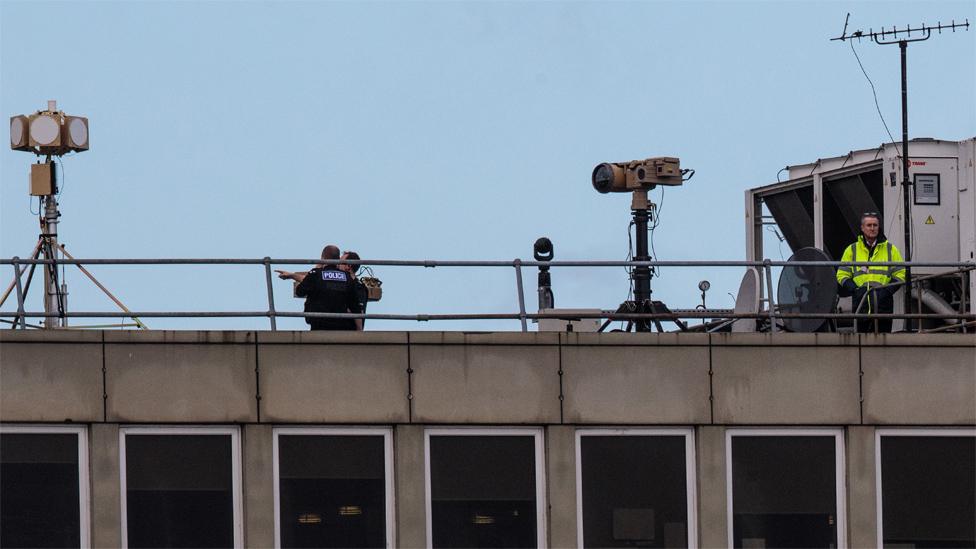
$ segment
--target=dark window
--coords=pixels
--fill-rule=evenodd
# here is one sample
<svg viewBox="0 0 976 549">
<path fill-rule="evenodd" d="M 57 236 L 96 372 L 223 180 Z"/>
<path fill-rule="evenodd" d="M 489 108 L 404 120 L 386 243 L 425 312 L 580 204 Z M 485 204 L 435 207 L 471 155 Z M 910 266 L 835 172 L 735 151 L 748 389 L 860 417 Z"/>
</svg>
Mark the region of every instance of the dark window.
<svg viewBox="0 0 976 549">
<path fill-rule="evenodd" d="M 837 543 L 837 506 L 835 456 L 835 438 L 831 436 L 732 436 L 731 441 L 733 512 L 733 547 L 835 547 Z"/>
<path fill-rule="evenodd" d="M 3 433 L 0 437 L 0 547 L 80 547 L 80 511 L 78 445 L 79 435 L 74 433 L 54 434 Z"/>
<path fill-rule="evenodd" d="M 129 547 L 232 547 L 234 543 L 234 517 L 232 463 L 232 437 L 228 435 L 172 435 L 126 434 L 125 439 L 126 515 Z"/>
<path fill-rule="evenodd" d="M 281 547 L 386 547 L 385 463 L 384 437 L 380 435 L 353 436 L 337 435 L 279 435 L 279 490 Z"/>
<path fill-rule="evenodd" d="M 976 436 L 881 436 L 881 487 L 882 491 L 883 543 L 921 548 L 976 547 Z"/>
<path fill-rule="evenodd" d="M 581 482 L 584 547 L 683 547 L 688 545 L 687 490 L 685 436 L 584 436 L 580 437 Z"/>
<path fill-rule="evenodd" d="M 535 438 L 531 436 L 461 436 L 431 435 L 430 443 L 431 521 L 434 547 L 537 547 L 537 542 L 535 452 Z"/>
</svg>

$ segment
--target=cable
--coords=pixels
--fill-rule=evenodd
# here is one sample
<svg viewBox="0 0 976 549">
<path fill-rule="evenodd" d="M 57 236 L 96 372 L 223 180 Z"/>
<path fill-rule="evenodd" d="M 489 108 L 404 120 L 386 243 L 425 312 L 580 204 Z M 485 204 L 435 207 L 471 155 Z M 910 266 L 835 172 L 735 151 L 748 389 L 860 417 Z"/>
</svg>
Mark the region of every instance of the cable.
<svg viewBox="0 0 976 549">
<path fill-rule="evenodd" d="M 777 182 L 781 182 L 780 178 L 780 174 L 784 171 L 786 171 L 790 168 L 788 166 L 779 170 L 776 175 Z"/>
<path fill-rule="evenodd" d="M 632 229 L 635 225 L 635 221 L 631 220 L 628 225 L 628 252 L 626 261 L 632 261 L 634 256 L 633 253 L 633 244 Z M 633 296 L 634 288 L 633 274 L 631 266 L 625 267 L 625 271 L 628 275 L 629 285 L 627 301 L 631 301 Z"/>
<path fill-rule="evenodd" d="M 782 242 L 785 240 L 774 227 L 770 226 L 766 226 L 766 230 L 772 232 L 776 236 L 778 240 L 779 252 L 781 259 L 785 261 L 782 250 Z"/>
<path fill-rule="evenodd" d="M 877 111 L 887 133 L 893 144 L 895 145 L 896 151 L 899 155 L 901 154 L 895 141 L 887 125 L 880 108 L 878 101 L 875 87 L 867 73 L 856 51 L 853 40 L 850 41 L 852 51 L 864 75 L 868 81 L 872 91 Z"/>
<path fill-rule="evenodd" d="M 656 208 L 656 213 L 653 228 L 657 228 L 663 208 L 664 192 L 664 188 L 662 185 L 661 190 L 661 196 L 659 200 L 659 203 Z"/>
<path fill-rule="evenodd" d="M 657 257 L 656 251 L 654 245 L 654 227 L 651 227 L 648 232 L 649 232 L 649 241 L 651 253 L 651 259 L 656 261 Z M 650 278 L 652 279 L 656 277 L 659 278 L 660 274 L 655 267 L 650 267 Z"/>
<path fill-rule="evenodd" d="M 59 180 L 60 184 L 58 186 L 58 191 L 56 195 L 59 199 L 65 187 L 64 165 L 63 156 L 59 162 L 55 163 L 60 167 L 61 175 Z"/>
<path fill-rule="evenodd" d="M 628 276 L 628 293 L 625 302 L 629 302 L 633 300 L 634 284 L 631 267 L 627 265 L 624 269 Z M 631 228 L 636 224 L 632 219 L 628 225 L 627 231 L 628 235 L 628 253 L 625 261 L 631 261 L 633 257 L 633 240 Z M 623 330 L 625 321 L 620 319 L 620 329 Z"/>
<path fill-rule="evenodd" d="M 664 188 L 662 185 L 661 190 L 661 195 L 659 202 L 654 211 L 654 220 L 649 226 L 649 241 L 652 257 L 653 261 L 658 259 L 654 245 L 654 231 L 659 225 L 663 207 L 664 193 Z M 660 274 L 655 268 L 651 268 L 651 278 L 660 278 Z M 695 173 L 692 169 L 692 175 Z"/>
</svg>

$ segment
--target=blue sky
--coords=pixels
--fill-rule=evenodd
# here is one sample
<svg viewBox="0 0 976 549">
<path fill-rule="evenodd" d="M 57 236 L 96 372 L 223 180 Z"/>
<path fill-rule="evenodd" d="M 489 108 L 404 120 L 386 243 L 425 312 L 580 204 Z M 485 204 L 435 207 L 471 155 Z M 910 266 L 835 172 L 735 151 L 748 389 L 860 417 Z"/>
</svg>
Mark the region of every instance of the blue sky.
<svg viewBox="0 0 976 549">
<path fill-rule="evenodd" d="M 867 83 L 847 43 L 828 41 L 841 32 L 848 11 L 851 29 L 976 19 L 976 3 L 966 2 L 56 2 L 0 1 L 0 109 L 4 117 L 34 112 L 54 98 L 63 111 L 91 118 L 91 150 L 64 158 L 61 239 L 77 258 L 265 257 L 312 258 L 331 241 L 373 259 L 529 259 L 535 238 L 550 236 L 558 259 L 626 259 L 630 195 L 597 195 L 588 181 L 594 164 L 655 156 L 676 156 L 697 174 L 685 187 L 666 190 L 654 244 L 658 259 L 744 259 L 744 190 L 775 181 L 779 168 L 878 145 L 887 139 Z M 976 30 L 939 36 L 909 48 L 910 135 L 953 139 L 976 136 Z M 259 310 L 267 307 L 261 267 L 93 267 L 94 273 L 132 310 Z M 515 279 L 512 269 L 430 269 L 381 267 L 375 272 L 384 282 L 384 299 L 369 308 L 375 313 L 516 312 Z M 29 153 L 0 151 L 0 256 L 28 256 L 39 232 L 27 192 Z M 613 308 L 626 297 L 628 285 L 623 269 L 555 269 L 553 278 L 557 307 Z M 698 304 L 698 280 L 710 279 L 709 306 L 731 307 L 742 269 L 674 269 L 653 280 L 654 297 L 680 309 Z M 863 42 L 857 47 L 892 133 L 901 135 L 898 48 Z M 72 310 L 112 310 L 113 305 L 77 272 L 67 271 Z M 267 319 L 175 320 L 147 320 L 152 328 L 267 329 Z M 370 329 L 518 329 L 518 322 L 371 323 Z M 277 308 L 301 310 L 288 283 L 275 281 Z M 525 269 L 527 306 L 535 309 L 535 272 Z M 278 327 L 303 330 L 303 321 L 291 318 Z"/>
</svg>

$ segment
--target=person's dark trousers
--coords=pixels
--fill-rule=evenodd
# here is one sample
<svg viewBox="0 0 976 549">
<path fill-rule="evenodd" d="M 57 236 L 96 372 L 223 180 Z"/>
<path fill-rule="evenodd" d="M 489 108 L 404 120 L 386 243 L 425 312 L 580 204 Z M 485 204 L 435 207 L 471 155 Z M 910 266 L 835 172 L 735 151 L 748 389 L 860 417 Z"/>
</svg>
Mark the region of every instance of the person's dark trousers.
<svg viewBox="0 0 976 549">
<path fill-rule="evenodd" d="M 890 289 L 884 288 L 870 291 L 868 297 L 862 301 L 867 288 L 860 287 L 853 293 L 853 302 L 854 306 L 861 302 L 861 306 L 857 314 L 877 313 L 888 314 L 893 313 L 893 295 Z M 875 322 L 877 322 L 877 333 L 890 333 L 892 328 L 892 319 L 858 319 L 856 323 L 857 333 L 875 333 Z"/>
</svg>

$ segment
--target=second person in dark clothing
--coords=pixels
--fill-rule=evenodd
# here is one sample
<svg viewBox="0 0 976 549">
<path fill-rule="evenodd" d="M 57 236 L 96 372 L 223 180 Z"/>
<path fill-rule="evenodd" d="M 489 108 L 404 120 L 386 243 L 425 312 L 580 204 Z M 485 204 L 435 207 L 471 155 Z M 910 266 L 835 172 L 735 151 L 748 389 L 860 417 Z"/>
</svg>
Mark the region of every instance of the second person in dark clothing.
<svg viewBox="0 0 976 549">
<path fill-rule="evenodd" d="M 358 273 L 362 266 L 360 265 L 340 264 L 339 268 L 350 274 L 356 285 L 357 296 L 359 301 L 362 312 L 365 313 L 368 301 L 368 291 L 365 285 L 357 277 Z M 340 259 L 357 261 L 361 259 L 357 252 L 351 251 L 344 251 Z M 362 319 L 362 323 L 360 329 L 364 329 L 365 319 Z"/>
</svg>

